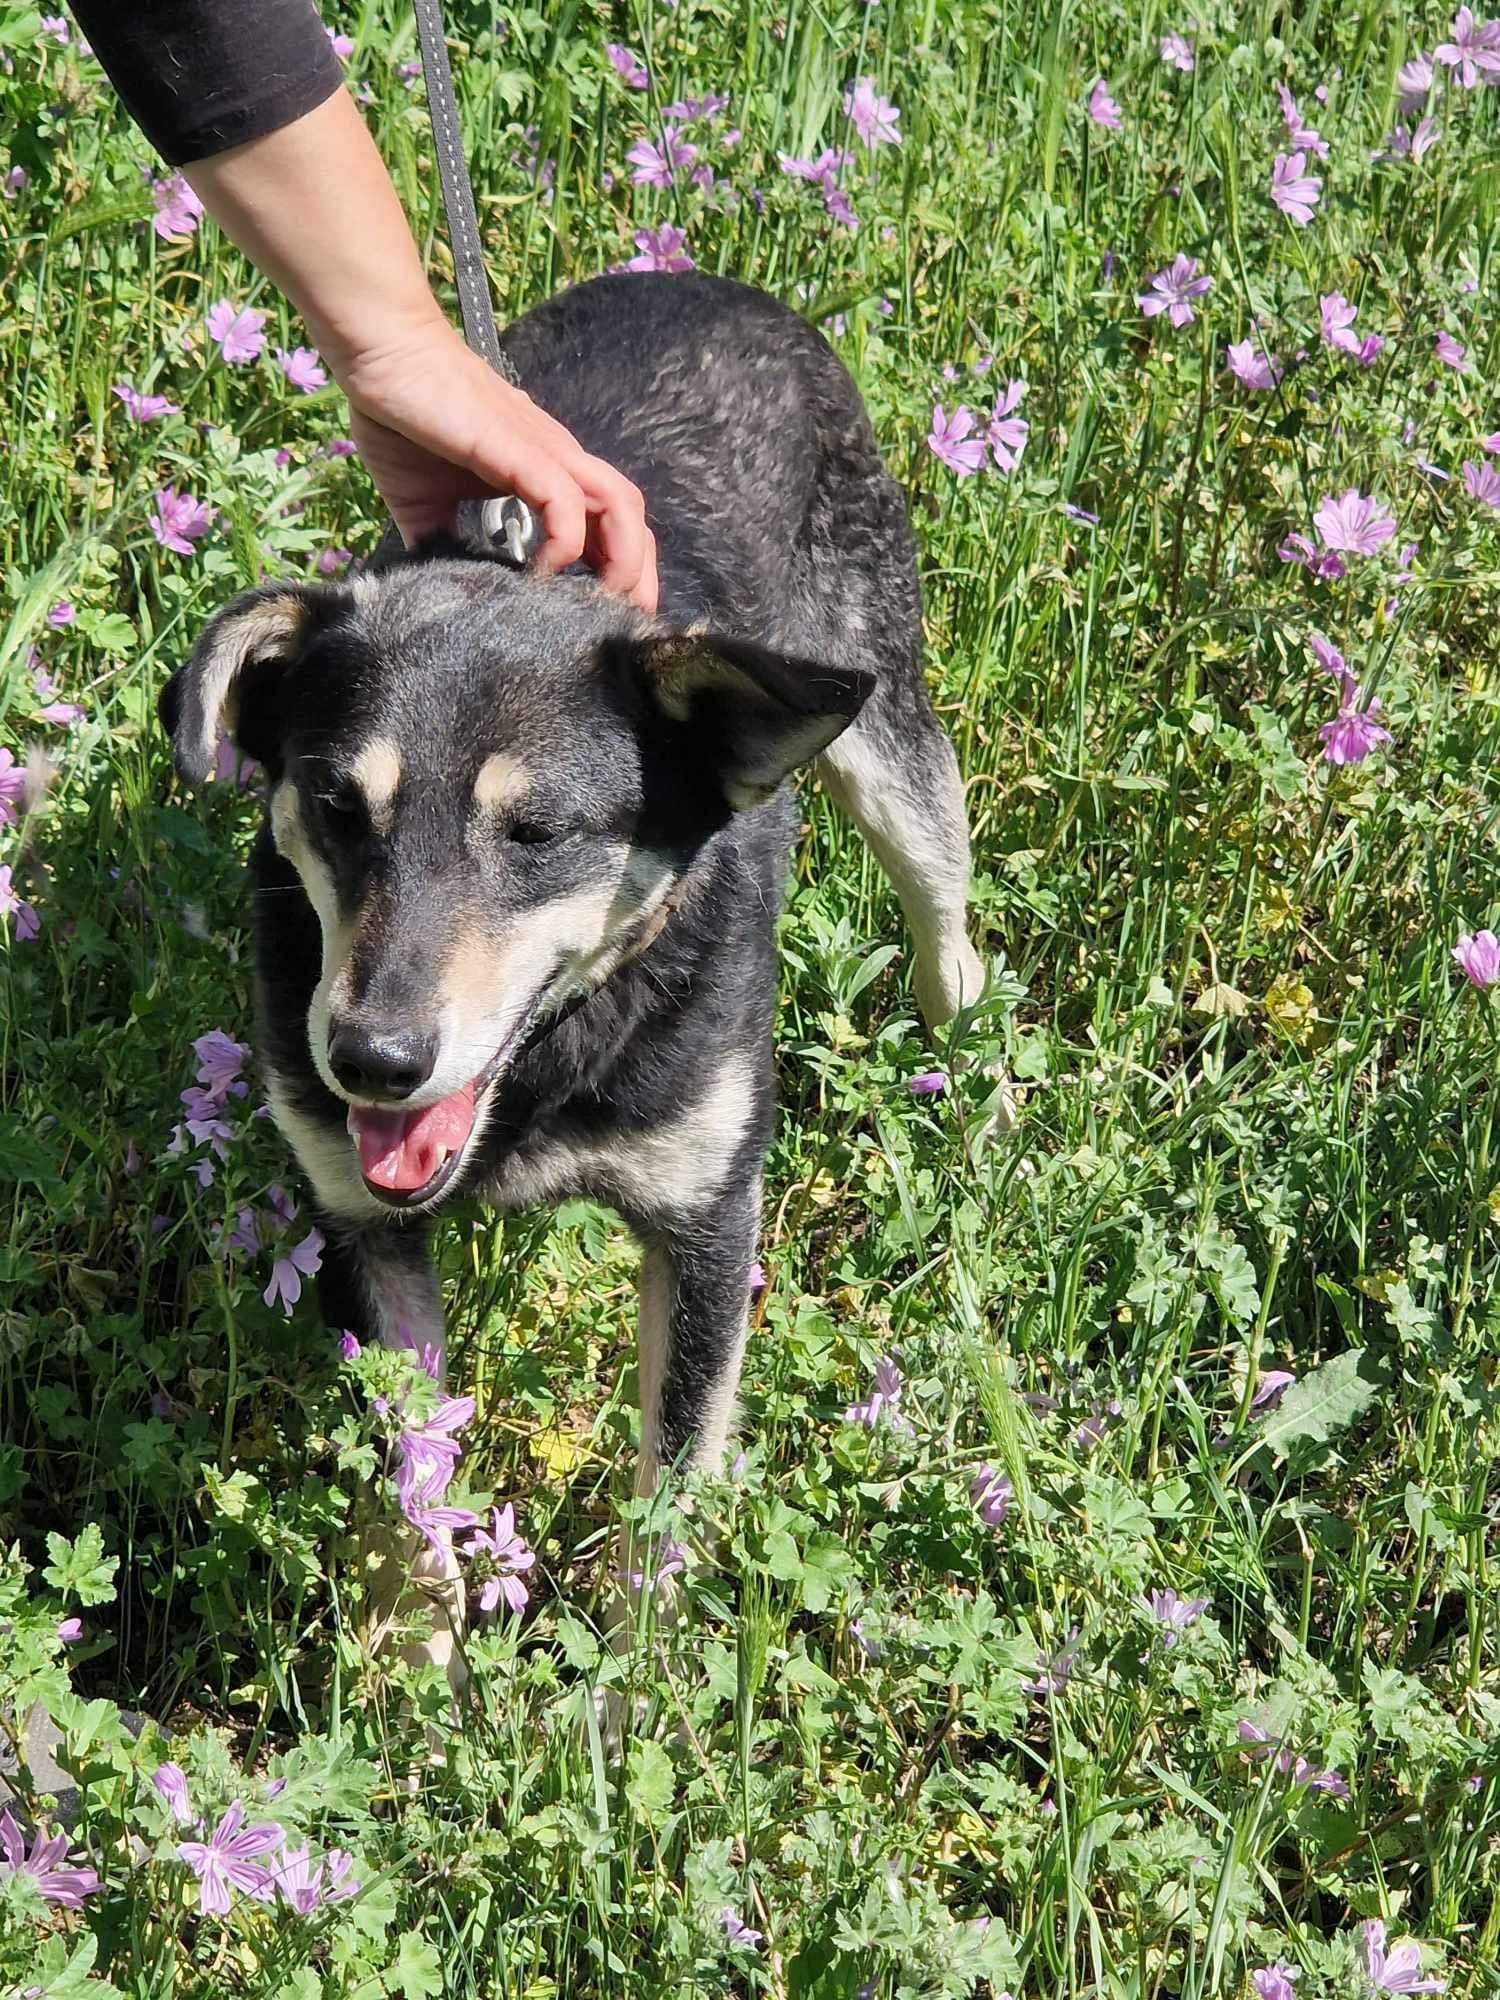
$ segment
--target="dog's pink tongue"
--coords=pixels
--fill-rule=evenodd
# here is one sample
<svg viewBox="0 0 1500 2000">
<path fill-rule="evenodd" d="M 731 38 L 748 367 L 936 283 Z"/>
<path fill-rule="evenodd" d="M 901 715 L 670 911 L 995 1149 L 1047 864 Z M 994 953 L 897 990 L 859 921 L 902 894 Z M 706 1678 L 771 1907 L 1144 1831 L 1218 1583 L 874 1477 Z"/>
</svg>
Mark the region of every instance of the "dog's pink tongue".
<svg viewBox="0 0 1500 2000">
<path fill-rule="evenodd" d="M 448 1156 L 460 1149 L 472 1129 L 475 1112 L 475 1094 L 472 1082 L 434 1104 L 413 1113 L 352 1107 L 347 1124 L 358 1148 L 361 1172 L 367 1181 L 395 1192 L 414 1193 L 430 1181 Z"/>
</svg>

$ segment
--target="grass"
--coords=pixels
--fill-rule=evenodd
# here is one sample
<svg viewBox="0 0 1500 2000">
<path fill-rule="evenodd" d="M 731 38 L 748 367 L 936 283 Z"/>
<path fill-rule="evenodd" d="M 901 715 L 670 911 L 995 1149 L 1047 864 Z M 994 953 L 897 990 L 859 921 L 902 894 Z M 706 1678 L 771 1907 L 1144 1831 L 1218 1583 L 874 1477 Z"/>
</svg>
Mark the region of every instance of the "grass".
<svg viewBox="0 0 1500 2000">
<path fill-rule="evenodd" d="M 224 1254 L 219 1234 L 291 1169 L 251 1090 L 209 1187 L 167 1146 L 201 1033 L 249 1023 L 241 860 L 257 816 L 254 791 L 179 792 L 152 716 L 155 693 L 209 611 L 245 582 L 373 541 L 380 513 L 354 462 L 328 455 L 340 402 L 216 360 L 201 327 L 213 300 L 259 303 L 280 346 L 297 330 L 212 227 L 171 245 L 151 233 L 146 155 L 91 65 L 0 8 L 7 162 L 29 178 L 3 210 L 0 742 L 34 763 L 41 803 L 0 840 L 41 935 L 0 945 L 0 1722 L 49 1705 L 79 1787 L 70 1839 L 104 1878 L 79 1915 L 58 1914 L 0 1868 L 0 1988 L 59 1994 L 322 1996 L 767 1994 L 1209 2000 L 1284 1961 L 1303 2000 L 1369 1993 L 1372 1918 L 1462 1997 L 1500 1989 L 1500 1636 L 1492 1561 L 1500 1199 L 1494 1006 L 1449 961 L 1454 941 L 1496 915 L 1497 516 L 1458 476 L 1494 423 L 1498 96 L 1439 81 L 1425 158 L 1371 159 L 1396 118 L 1397 68 L 1448 32 L 1434 11 L 1208 6 L 1192 21 L 1100 1 L 737 7 L 687 0 L 673 12 L 450 10 L 473 169 L 503 311 L 630 255 L 633 229 L 677 221 L 698 264 L 766 284 L 819 320 L 863 387 L 920 531 L 934 685 L 967 774 L 990 997 L 953 1049 L 927 1047 L 909 999 L 898 912 L 857 837 L 811 794 L 784 934 L 781 1096 L 737 1475 L 663 1500 L 652 1527 L 687 1546 L 680 1616 L 612 1660 L 597 1637 L 606 1538 L 630 1503 L 633 1250 L 596 1209 L 450 1227 L 444 1245 L 456 1385 L 476 1398 L 462 1485 L 513 1504 L 537 1559 L 529 1608 L 476 1630 L 463 1730 L 446 1731 L 442 1691 L 366 1645 L 373 1523 L 387 1506 L 369 1397 L 410 1380 L 380 1356 L 341 1366 L 308 1298 L 289 1320 L 261 1303 L 271 1255 Z M 303 1918 L 250 1901 L 201 1917 L 152 1773 L 170 1756 L 211 1824 L 230 1799 L 354 1860 L 360 1895 Z M 371 121 L 436 272 L 446 269 L 409 20 L 390 0 L 344 12 Z M 1019 469 L 959 480 L 926 449 L 933 401 L 979 410 L 1014 375 L 1032 431 Z M 633 190 L 621 162 L 666 101 L 725 90 L 730 112 L 696 134 L 715 189 Z M 1275 551 L 1348 485 L 1378 496 L 1400 525 L 1386 549 L 1324 582 Z M 1319 757 L 1337 694 L 1306 650 L 1324 631 L 1380 698 L 1395 741 L 1343 770 Z M 1268 202 L 1283 80 L 1331 143 L 1318 215 L 1297 231 Z M 1181 250 L 1215 280 L 1192 325 L 1144 320 L 1133 298 Z M 862 73 L 900 105 L 904 143 L 872 154 L 846 135 L 839 96 Z M 216 528 L 184 559 L 151 538 L 152 492 L 170 484 L 213 502 Z M 853 234 L 775 161 L 849 142 Z M 1340 291 L 1387 344 L 1368 370 L 1319 340 L 1319 297 Z M 1274 392 L 1238 389 L 1222 363 L 1257 313 L 1289 373 Z M 884 1353 L 898 1358 L 909 1430 L 845 1422 Z M 618 1761 L 592 1724 L 594 1688 L 629 1685 L 636 1724 Z M 168 394 L 183 414 L 135 427 L 109 391 L 121 379 Z M 1169 1647 L 1142 1598 L 1168 1588 L 1207 1606 Z M 1004 1523 L 987 1526 L 969 1495 L 981 1464 L 1013 1482 Z M 31 647 L 82 719 L 39 721 Z M 603 61 L 606 38 L 637 49 L 653 89 L 632 94 Z M 1191 75 L 1162 65 L 1157 37 L 1181 27 L 1198 45 Z M 1107 134 L 1082 109 L 1103 74 L 1127 123 Z M 1020 1099 L 1010 1131 L 988 1132 L 1002 1059 Z M 913 1099 L 906 1078 L 955 1058 L 944 1097 Z M 1440 329 L 1467 348 L 1466 373 L 1434 360 Z M 1256 1395 L 1270 1369 L 1297 1376 L 1278 1404 Z M 1071 1673 L 1029 1691 L 1076 1634 Z"/>
</svg>

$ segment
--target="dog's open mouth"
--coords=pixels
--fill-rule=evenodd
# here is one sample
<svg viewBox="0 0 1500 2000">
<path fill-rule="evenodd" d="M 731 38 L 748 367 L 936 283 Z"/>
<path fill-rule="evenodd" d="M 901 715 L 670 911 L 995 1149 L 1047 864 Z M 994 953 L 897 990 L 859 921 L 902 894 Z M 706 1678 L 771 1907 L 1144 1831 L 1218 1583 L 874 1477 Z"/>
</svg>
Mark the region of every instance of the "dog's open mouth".
<svg viewBox="0 0 1500 2000">
<path fill-rule="evenodd" d="M 394 1205 L 403 1206 L 429 1200 L 442 1189 L 456 1168 L 474 1126 L 478 1095 L 478 1078 L 436 1103 L 413 1112 L 369 1107 L 350 1107 L 347 1127 L 356 1144 L 362 1176 L 369 1191 Z"/>
</svg>

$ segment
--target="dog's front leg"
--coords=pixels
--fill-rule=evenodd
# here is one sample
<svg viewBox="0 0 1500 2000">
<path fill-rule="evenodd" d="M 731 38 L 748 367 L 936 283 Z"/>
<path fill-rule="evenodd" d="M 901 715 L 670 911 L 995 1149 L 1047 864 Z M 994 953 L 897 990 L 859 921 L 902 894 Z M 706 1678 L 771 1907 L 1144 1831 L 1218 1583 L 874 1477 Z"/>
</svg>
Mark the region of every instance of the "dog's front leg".
<svg viewBox="0 0 1500 2000">
<path fill-rule="evenodd" d="M 320 1302 L 328 1327 L 396 1348 L 407 1349 L 440 1384 L 445 1371 L 445 1343 L 440 1289 L 430 1253 L 430 1232 L 420 1226 L 341 1224 L 331 1221 L 319 1280 Z M 403 1657 L 414 1666 L 431 1664 L 443 1669 L 455 1694 L 467 1678 L 459 1643 L 464 1613 L 463 1589 L 448 1530 L 435 1530 L 436 1542 L 402 1528 L 380 1537 L 375 1553 L 388 1574 L 374 1589 L 376 1643 L 394 1622 L 421 1604 L 430 1610 L 430 1635 L 403 1647 Z"/>
</svg>

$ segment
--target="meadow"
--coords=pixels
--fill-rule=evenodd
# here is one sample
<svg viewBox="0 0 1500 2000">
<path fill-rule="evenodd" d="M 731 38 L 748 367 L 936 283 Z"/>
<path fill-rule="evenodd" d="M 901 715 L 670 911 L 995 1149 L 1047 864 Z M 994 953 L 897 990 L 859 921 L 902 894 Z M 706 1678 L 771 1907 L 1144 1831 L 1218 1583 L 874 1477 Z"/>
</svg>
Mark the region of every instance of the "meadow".
<svg viewBox="0 0 1500 2000">
<path fill-rule="evenodd" d="M 0 1827 L 0 1995 L 363 2000 L 766 1994 L 781 2000 L 1333 2000 L 1500 1993 L 1500 1600 L 1496 1590 L 1500 821 L 1500 25 L 1428 7 L 1005 0 L 715 0 L 504 11 L 462 0 L 448 26 L 499 310 L 628 260 L 750 278 L 806 312 L 854 371 L 911 505 L 921 547 L 932 684 L 967 775 L 986 1000 L 934 1046 L 918 1023 L 896 905 L 855 834 L 810 787 L 783 934 L 778 1129 L 737 1456 L 726 1474 L 632 1504 L 634 1251 L 613 1216 L 583 1204 L 501 1225 L 461 1216 L 443 1236 L 453 1401 L 440 1407 L 413 1358 L 359 1352 L 318 1320 L 316 1220 L 262 1102 L 252 1056 L 243 865 L 259 795 L 232 755 L 196 796 L 173 779 L 153 704 L 210 610 L 260 575 L 330 575 L 375 542 L 382 517 L 305 334 L 144 147 L 66 20 L 0 3 L 0 1766 L 18 1796 Z M 461 1445 L 447 1497 L 499 1530 L 471 1559 L 470 1685 L 455 1729 L 443 1683 L 371 1644 L 402 1468 L 422 1430 Z M 397 0 L 326 13 L 440 287 L 447 262 L 411 19 Z M 639 1627 L 618 1654 L 601 1642 L 610 1533 L 633 1510 L 654 1551 Z M 61 1802 L 17 1749 L 39 1703 L 60 1728 Z M 602 1691 L 631 1718 L 617 1755 L 596 1720 Z"/>
</svg>

